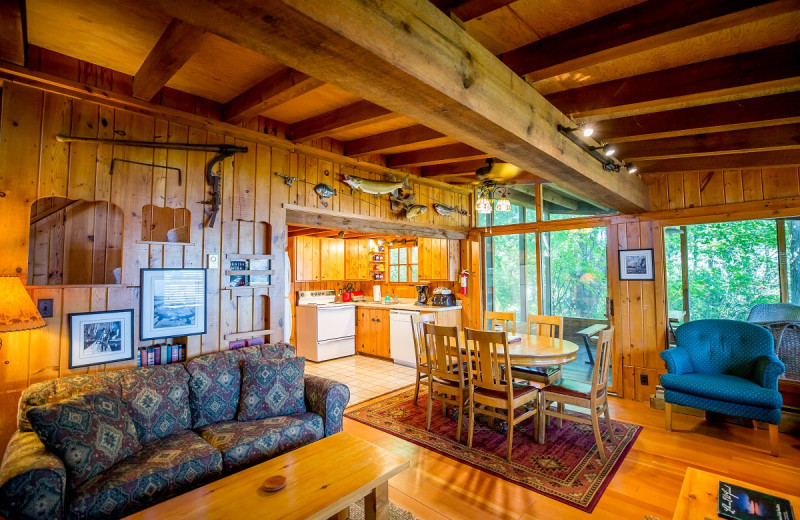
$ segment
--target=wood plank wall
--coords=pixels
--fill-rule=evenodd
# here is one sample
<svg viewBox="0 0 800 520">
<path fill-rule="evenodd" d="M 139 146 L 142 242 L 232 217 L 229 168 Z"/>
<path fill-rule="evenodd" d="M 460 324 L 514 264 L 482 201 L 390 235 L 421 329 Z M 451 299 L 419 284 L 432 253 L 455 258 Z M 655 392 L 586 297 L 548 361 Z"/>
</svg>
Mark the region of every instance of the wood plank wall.
<svg viewBox="0 0 800 520">
<path fill-rule="evenodd" d="M 150 344 L 138 341 L 139 269 L 147 267 L 205 267 L 209 253 L 220 255 L 221 270 L 208 273 L 208 333 L 176 340 L 186 342 L 188 358 L 226 348 L 225 334 L 264 329 L 278 330 L 272 340 L 283 338 L 283 254 L 287 244 L 284 202 L 319 207 L 322 201 L 312 192 L 316 182 L 325 182 L 337 189 L 338 196 L 328 199 L 329 209 L 399 219 L 389 210 L 388 201 L 343 189 L 340 178 L 343 173 L 378 179 L 377 175 L 294 154 L 251 141 L 235 139 L 200 129 L 6 82 L 3 88 L 0 121 L 0 198 L 0 274 L 16 275 L 27 281 L 31 205 L 48 196 L 102 202 L 121 208 L 106 215 L 108 229 L 120 236 L 121 285 L 107 284 L 111 279 L 90 279 L 94 285 L 48 286 L 44 276 L 36 278 L 37 286 L 29 288 L 32 297 L 53 299 L 54 317 L 46 319 L 47 327 L 34 331 L 0 335 L 0 454 L 16 427 L 16 405 L 22 390 L 33 383 L 61 376 L 136 366 L 133 360 L 78 370 L 68 369 L 69 313 L 134 308 L 136 328 L 135 347 Z M 84 144 L 63 144 L 54 140 L 57 133 L 114 139 L 200 144 L 232 144 L 249 147 L 249 152 L 221 162 L 223 203 L 215 228 L 203 227 L 204 201 L 209 193 L 204 172 L 214 153 Z M 31 67 L 129 95 L 132 77 L 33 47 L 29 61 Z M 228 253 L 273 253 L 273 284 L 268 297 L 225 290 Z M 190 246 L 142 243 L 142 211 L 146 205 L 187 210 L 191 213 Z M 218 104 L 166 88 L 156 97 L 160 104 L 218 120 L 221 114 Z M 468 197 L 414 184 L 412 188 L 424 204 L 435 200 L 454 205 L 468 205 Z M 283 136 L 283 126 L 259 117 L 243 124 L 247 129 Z M 112 157 L 181 168 L 181 184 L 173 170 L 118 163 L 113 175 L 108 174 Z M 440 216 L 430 210 L 418 221 L 466 227 L 469 222 Z M 323 138 L 313 144 L 329 150 L 342 151 L 342 143 Z M 287 186 L 276 172 L 306 181 Z M 86 266 L 95 262 L 90 249 L 83 249 Z M 87 236 L 95 228 L 75 231 Z M 76 237 L 65 236 L 66 248 Z"/>
<path fill-rule="evenodd" d="M 610 292 L 615 303 L 616 325 L 615 342 L 621 346 L 613 366 L 622 367 L 619 391 L 627 398 L 647 401 L 658 383 L 658 375 L 666 371 L 659 354 L 667 345 L 667 312 L 664 243 L 663 227 L 670 225 L 670 220 L 650 219 L 646 214 L 638 217 L 620 217 L 608 226 L 608 256 Z M 651 188 L 652 211 L 679 210 L 690 208 L 709 208 L 709 215 L 719 214 L 729 218 L 727 205 L 752 201 L 754 211 L 760 208 L 759 202 L 800 196 L 800 172 L 798 167 L 773 167 L 736 170 L 718 170 L 679 172 L 646 176 Z M 656 281 L 619 281 L 618 250 L 653 247 Z M 734 216 L 743 219 L 751 218 L 746 211 Z M 647 376 L 647 384 L 642 383 L 641 376 Z"/>
</svg>

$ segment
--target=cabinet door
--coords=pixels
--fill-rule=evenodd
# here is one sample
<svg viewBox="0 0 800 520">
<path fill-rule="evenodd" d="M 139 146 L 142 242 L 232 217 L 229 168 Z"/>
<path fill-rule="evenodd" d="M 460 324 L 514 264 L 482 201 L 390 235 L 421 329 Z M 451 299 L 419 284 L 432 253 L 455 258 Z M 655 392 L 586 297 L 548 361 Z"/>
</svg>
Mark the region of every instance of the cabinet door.
<svg viewBox="0 0 800 520">
<path fill-rule="evenodd" d="M 361 258 L 360 254 L 361 250 L 361 244 L 362 240 L 343 240 L 345 249 L 344 254 L 344 264 L 345 268 L 344 277 L 345 280 L 362 280 L 361 264 Z"/>
<path fill-rule="evenodd" d="M 369 239 L 358 239 L 359 249 L 358 278 L 360 280 L 371 280 L 371 256 L 369 250 Z"/>
<path fill-rule="evenodd" d="M 295 238 L 294 260 L 295 272 L 295 281 L 319 281 L 320 277 L 320 238 L 300 236 Z"/>
<path fill-rule="evenodd" d="M 389 311 L 377 309 L 375 311 L 375 355 L 386 358 L 390 358 L 390 326 Z"/>
<path fill-rule="evenodd" d="M 333 281 L 344 280 L 344 240 L 340 239 L 322 238 L 320 241 L 320 271 L 321 275 L 320 279 L 324 281 Z"/>
<path fill-rule="evenodd" d="M 426 238 L 420 238 L 418 241 L 418 276 L 420 281 L 424 280 L 428 281 L 433 279 L 432 273 L 431 254 L 431 244 L 434 239 Z"/>
<path fill-rule="evenodd" d="M 367 350 L 368 339 L 370 328 L 370 310 L 365 308 L 357 308 L 357 312 L 356 335 L 355 339 L 356 343 L 356 351 L 360 353 L 368 353 Z"/>
<path fill-rule="evenodd" d="M 460 267 L 460 244 L 458 240 L 448 240 L 447 271 L 446 270 L 447 277 L 446 279 L 453 282 L 459 281 Z"/>
</svg>

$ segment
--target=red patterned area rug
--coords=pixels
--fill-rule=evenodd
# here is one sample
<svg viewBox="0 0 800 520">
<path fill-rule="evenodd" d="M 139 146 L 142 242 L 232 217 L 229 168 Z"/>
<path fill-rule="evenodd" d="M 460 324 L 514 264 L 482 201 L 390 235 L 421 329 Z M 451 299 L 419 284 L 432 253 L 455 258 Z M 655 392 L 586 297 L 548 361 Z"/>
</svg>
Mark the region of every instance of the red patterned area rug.
<svg viewBox="0 0 800 520">
<path fill-rule="evenodd" d="M 427 390 L 420 387 L 419 405 L 413 404 L 413 388 L 347 413 L 346 417 L 366 424 L 564 503 L 586 512 L 591 512 L 641 431 L 641 427 L 613 420 L 617 444 L 606 443 L 606 454 L 613 448 L 605 463 L 600 461 L 591 426 L 564 420 L 562 428 L 557 428 L 557 422 L 554 418 L 546 430 L 546 444 L 540 445 L 535 442 L 533 425 L 529 420 L 517 425 L 514 432 L 512 462 L 506 460 L 506 432 L 489 428 L 483 416 L 477 415 L 472 450 L 466 446 L 467 424 L 465 419 L 462 431 L 462 443 L 455 442 L 457 424 L 452 411 L 444 418 L 440 402 L 435 402 L 430 431 L 426 431 Z M 605 427 L 601 419 L 601 428 L 605 439 Z"/>
</svg>

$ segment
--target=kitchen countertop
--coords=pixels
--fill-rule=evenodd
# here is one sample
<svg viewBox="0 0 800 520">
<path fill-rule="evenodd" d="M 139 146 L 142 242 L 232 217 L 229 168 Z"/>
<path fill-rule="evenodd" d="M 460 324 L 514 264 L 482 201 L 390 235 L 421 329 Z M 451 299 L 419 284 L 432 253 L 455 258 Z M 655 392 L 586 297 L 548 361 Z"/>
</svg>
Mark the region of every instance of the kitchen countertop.
<svg viewBox="0 0 800 520">
<path fill-rule="evenodd" d="M 389 310 L 401 310 L 427 312 L 440 312 L 458 310 L 462 310 L 460 305 L 447 307 L 427 305 L 417 305 L 413 303 L 393 303 L 387 304 L 370 301 L 365 302 L 354 302 L 357 307 L 379 308 Z"/>
</svg>

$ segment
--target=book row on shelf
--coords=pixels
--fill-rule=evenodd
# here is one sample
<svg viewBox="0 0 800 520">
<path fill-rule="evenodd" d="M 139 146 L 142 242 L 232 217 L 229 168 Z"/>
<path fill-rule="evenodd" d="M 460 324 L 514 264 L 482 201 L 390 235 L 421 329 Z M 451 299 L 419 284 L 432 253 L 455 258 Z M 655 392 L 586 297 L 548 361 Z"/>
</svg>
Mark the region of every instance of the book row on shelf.
<svg viewBox="0 0 800 520">
<path fill-rule="evenodd" d="M 255 287 L 262 286 L 268 286 L 270 283 L 270 276 L 267 274 L 261 274 L 245 275 L 239 274 L 230 276 L 229 287 L 236 287 L 251 286 Z M 269 270 L 270 264 L 269 260 L 265 259 L 252 259 L 248 260 L 231 260 L 230 267 L 232 271 L 262 271 Z"/>
<path fill-rule="evenodd" d="M 137 356 L 137 367 L 163 365 L 185 361 L 186 357 L 186 346 L 182 344 L 161 344 L 148 347 L 140 347 Z"/>
</svg>

